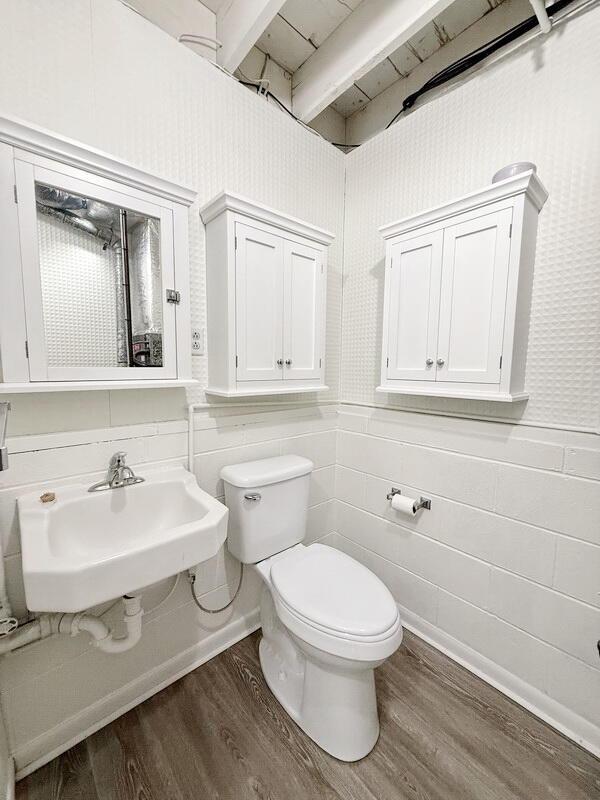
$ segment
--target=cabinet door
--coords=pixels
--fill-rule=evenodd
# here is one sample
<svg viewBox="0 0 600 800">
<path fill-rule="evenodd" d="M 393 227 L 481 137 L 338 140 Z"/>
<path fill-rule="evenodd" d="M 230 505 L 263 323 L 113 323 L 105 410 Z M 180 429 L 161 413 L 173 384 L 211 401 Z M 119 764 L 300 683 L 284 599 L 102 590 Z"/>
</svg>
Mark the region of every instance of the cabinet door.
<svg viewBox="0 0 600 800">
<path fill-rule="evenodd" d="M 439 230 L 414 238 L 403 238 L 389 244 L 387 266 L 389 270 L 388 283 L 388 332 L 387 379 L 392 380 L 435 380 L 435 361 L 437 338 L 443 232 Z"/>
<path fill-rule="evenodd" d="M 282 337 L 283 325 L 283 241 L 280 237 L 237 223 L 236 228 L 236 327 L 237 353 L 237 381 L 281 380 L 283 375 L 281 363 L 283 347 Z"/>
<path fill-rule="evenodd" d="M 323 290 L 324 284 L 323 255 L 319 250 L 285 240 L 284 247 L 284 375 L 285 380 L 296 379 L 319 379 L 321 372 L 323 325 Z"/>
<path fill-rule="evenodd" d="M 502 352 L 508 269 L 509 264 L 512 209 L 504 209 L 446 228 L 444 235 L 439 333 L 437 355 L 437 380 L 463 382 L 498 383 L 500 379 L 500 359 Z"/>
</svg>

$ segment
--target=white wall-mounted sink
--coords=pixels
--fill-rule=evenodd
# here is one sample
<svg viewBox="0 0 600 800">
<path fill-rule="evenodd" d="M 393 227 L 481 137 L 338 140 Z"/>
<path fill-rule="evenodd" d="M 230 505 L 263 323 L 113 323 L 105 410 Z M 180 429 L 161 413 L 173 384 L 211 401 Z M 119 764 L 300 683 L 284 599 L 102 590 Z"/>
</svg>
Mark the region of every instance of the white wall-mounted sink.
<svg viewBox="0 0 600 800">
<path fill-rule="evenodd" d="M 198 487 L 195 477 L 180 465 L 159 471 L 142 473 L 145 483 L 89 494 L 87 485 L 71 485 L 56 489 L 54 501 L 42 503 L 39 492 L 18 497 L 18 511 L 20 524 L 24 583 L 27 605 L 31 611 L 51 611 L 76 612 L 137 590 L 187 569 L 216 555 L 226 538 L 228 512 L 226 507 Z"/>
</svg>

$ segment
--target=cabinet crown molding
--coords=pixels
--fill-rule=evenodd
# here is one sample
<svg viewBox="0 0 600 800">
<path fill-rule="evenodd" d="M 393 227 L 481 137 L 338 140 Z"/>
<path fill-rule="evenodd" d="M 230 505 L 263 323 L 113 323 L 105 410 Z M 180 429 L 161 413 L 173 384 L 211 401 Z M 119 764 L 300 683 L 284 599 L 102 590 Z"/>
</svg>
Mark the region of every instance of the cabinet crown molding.
<svg viewBox="0 0 600 800">
<path fill-rule="evenodd" d="M 292 216 L 288 215 L 235 193 L 224 191 L 218 195 L 200 209 L 200 214 L 202 221 L 206 225 L 225 211 L 236 212 L 250 218 L 273 226 L 326 246 L 330 245 L 335 237 L 333 233 Z"/>
<path fill-rule="evenodd" d="M 188 207 L 194 202 L 197 193 L 192 189 L 146 172 L 127 161 L 119 159 L 105 152 L 14 117 L 0 115 L 0 142 L 25 151 L 66 164 L 153 194 Z"/>
<path fill-rule="evenodd" d="M 548 197 L 548 192 L 534 171 L 530 170 L 492 184 L 458 198 L 418 213 L 384 225 L 379 227 L 379 231 L 386 240 L 394 237 L 449 218 L 469 210 L 495 202 L 509 199 L 521 194 L 525 195 L 533 204 L 539 213 Z"/>
</svg>

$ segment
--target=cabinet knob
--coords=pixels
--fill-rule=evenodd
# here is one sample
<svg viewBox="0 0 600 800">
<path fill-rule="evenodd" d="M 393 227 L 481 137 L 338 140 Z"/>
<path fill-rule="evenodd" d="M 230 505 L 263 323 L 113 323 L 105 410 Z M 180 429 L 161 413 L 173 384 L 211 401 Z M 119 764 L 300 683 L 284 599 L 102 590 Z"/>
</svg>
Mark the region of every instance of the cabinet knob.
<svg viewBox="0 0 600 800">
<path fill-rule="evenodd" d="M 287 367 L 290 367 L 292 364 L 292 360 L 290 359 L 286 359 L 285 363 Z"/>
<path fill-rule="evenodd" d="M 441 367 L 445 364 L 445 360 L 442 358 L 437 358 L 437 360 L 436 362 L 439 367 Z"/>
<path fill-rule="evenodd" d="M 434 360 L 431 358 L 427 358 L 425 363 L 427 367 L 431 367 L 434 363 Z"/>
<path fill-rule="evenodd" d="M 283 359 L 277 359 L 277 362 L 276 362 L 279 367 L 282 367 L 283 365 Z"/>
</svg>

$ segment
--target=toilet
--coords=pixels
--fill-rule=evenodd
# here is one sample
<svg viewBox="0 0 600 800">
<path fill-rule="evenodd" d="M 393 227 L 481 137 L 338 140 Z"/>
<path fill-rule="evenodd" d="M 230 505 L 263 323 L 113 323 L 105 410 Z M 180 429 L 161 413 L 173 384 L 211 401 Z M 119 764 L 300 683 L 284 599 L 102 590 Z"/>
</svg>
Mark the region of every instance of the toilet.
<svg viewBox="0 0 600 800">
<path fill-rule="evenodd" d="M 396 604 L 387 587 L 370 570 L 341 551 L 319 543 L 302 545 L 306 532 L 311 461 L 293 454 L 224 467 L 221 472 L 229 514 L 228 549 L 241 563 L 253 565 L 262 580 L 260 662 L 267 685 L 291 718 L 324 750 L 342 761 L 355 761 L 367 755 L 378 740 L 379 726 L 373 670 L 394 653 L 402 641 L 402 628 Z"/>
</svg>

